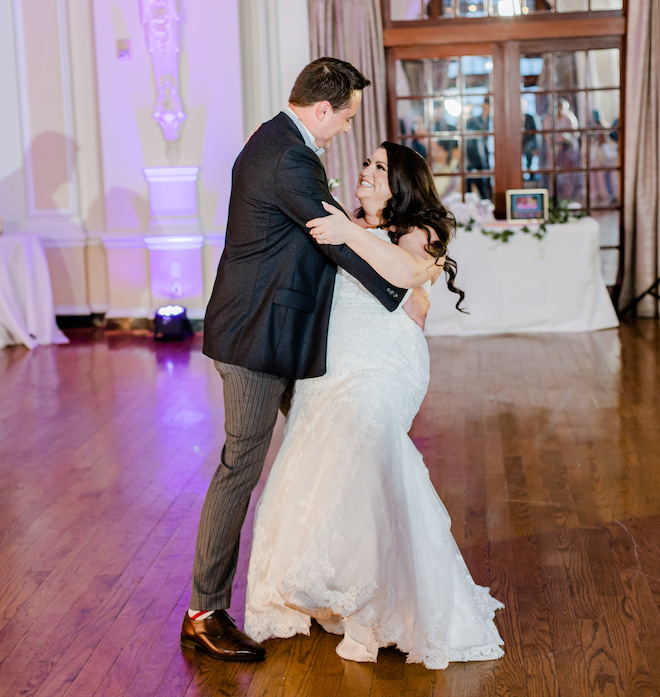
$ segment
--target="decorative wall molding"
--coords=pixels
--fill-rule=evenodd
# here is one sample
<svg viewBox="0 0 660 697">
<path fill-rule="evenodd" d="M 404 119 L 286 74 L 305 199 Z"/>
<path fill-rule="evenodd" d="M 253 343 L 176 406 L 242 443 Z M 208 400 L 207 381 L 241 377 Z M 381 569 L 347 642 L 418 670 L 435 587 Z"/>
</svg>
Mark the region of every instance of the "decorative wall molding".
<svg viewBox="0 0 660 697">
<path fill-rule="evenodd" d="M 24 153 L 23 157 L 26 187 L 27 211 L 27 228 L 41 235 L 42 230 L 47 228 L 50 221 L 62 231 L 62 222 L 69 222 L 63 226 L 67 236 L 73 234 L 79 236 L 83 234 L 79 213 L 79 200 L 75 167 L 75 134 L 73 118 L 73 104 L 66 0 L 56 0 L 57 15 L 58 19 L 56 29 L 58 37 L 60 64 L 60 84 L 62 96 L 64 132 L 62 136 L 65 140 L 68 196 L 69 204 L 67 208 L 37 209 L 35 190 L 35 173 L 31 155 L 32 148 L 28 69 L 23 0 L 13 0 L 17 67 L 19 79 L 21 126 Z M 34 224 L 40 219 L 44 225 Z"/>
<path fill-rule="evenodd" d="M 198 216 L 197 181 L 200 167 L 153 167 L 142 169 L 148 185 L 150 213 L 149 234 L 180 235 L 195 235 L 201 233 L 201 226 Z"/>
<path fill-rule="evenodd" d="M 195 249 L 201 249 L 205 238 L 201 235 L 195 236 L 191 235 L 185 236 L 176 236 L 158 235 L 143 238 L 145 245 L 150 251 L 177 250 L 177 251 Z"/>
<path fill-rule="evenodd" d="M 113 319 L 117 320 L 126 318 L 131 319 L 138 319 L 153 318 L 154 311 L 148 307 L 121 307 L 117 308 L 109 308 L 105 314 L 105 319 Z"/>
<path fill-rule="evenodd" d="M 56 237 L 40 235 L 41 241 L 44 248 L 58 249 L 73 248 L 84 248 L 91 246 L 87 238 L 81 237 Z"/>
<path fill-rule="evenodd" d="M 180 51 L 178 25 L 181 20 L 177 8 L 177 0 L 142 0 L 142 13 L 141 17 L 145 30 L 148 50 L 151 56 L 156 89 L 156 101 L 152 116 L 160 125 L 166 141 L 176 141 L 179 137 L 179 131 L 186 117 L 179 94 L 179 55 Z"/>
<path fill-rule="evenodd" d="M 124 233 L 106 233 L 102 235 L 103 244 L 106 249 L 126 249 L 145 248 L 144 237 L 142 234 L 138 235 L 128 235 Z"/>
<path fill-rule="evenodd" d="M 224 233 L 208 233 L 205 235 L 204 246 L 208 247 L 211 246 L 215 247 L 220 246 L 224 247 L 226 237 Z"/>
<path fill-rule="evenodd" d="M 55 315 L 62 316 L 86 316 L 93 313 L 104 313 L 107 309 L 107 305 L 97 305 L 97 306 L 85 304 L 83 305 L 55 305 L 54 307 Z"/>
</svg>

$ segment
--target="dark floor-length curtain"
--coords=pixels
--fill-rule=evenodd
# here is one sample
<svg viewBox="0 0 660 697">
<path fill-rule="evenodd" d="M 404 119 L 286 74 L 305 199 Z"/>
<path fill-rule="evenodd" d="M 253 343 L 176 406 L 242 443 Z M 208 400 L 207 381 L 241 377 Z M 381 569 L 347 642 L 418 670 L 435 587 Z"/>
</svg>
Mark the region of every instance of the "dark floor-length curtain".
<svg viewBox="0 0 660 697">
<path fill-rule="evenodd" d="M 625 230 L 624 274 L 620 308 L 631 307 L 634 301 L 655 285 L 660 272 L 660 16 L 660 0 L 628 0 L 626 73 L 625 84 L 625 190 L 624 220 Z M 658 300 L 648 293 L 636 306 L 639 316 L 657 316 Z"/>
<path fill-rule="evenodd" d="M 353 123 L 351 134 L 343 134 L 335 139 L 323 158 L 329 178 L 341 178 L 341 185 L 332 193 L 352 210 L 358 204 L 353 195 L 361 163 L 386 137 L 385 71 L 380 0 L 309 0 L 311 58 L 331 56 L 350 62 L 372 81 L 372 85 L 364 91 L 362 105 Z"/>
</svg>

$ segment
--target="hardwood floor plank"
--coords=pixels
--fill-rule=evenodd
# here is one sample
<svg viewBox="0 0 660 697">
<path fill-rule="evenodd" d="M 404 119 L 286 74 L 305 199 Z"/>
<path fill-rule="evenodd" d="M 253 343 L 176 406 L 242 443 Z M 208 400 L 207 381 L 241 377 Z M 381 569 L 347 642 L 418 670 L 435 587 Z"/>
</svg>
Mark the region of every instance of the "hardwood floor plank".
<svg viewBox="0 0 660 697">
<path fill-rule="evenodd" d="M 373 679 L 374 665 L 370 663 L 357 663 L 349 661 L 342 661 L 343 665 L 343 672 L 338 689 L 338 697 L 351 697 L 359 695 L 370 695 L 371 689 Z"/>
<path fill-rule="evenodd" d="M 601 692 L 596 691 L 595 686 L 591 681 L 585 659 L 585 654 L 581 645 L 577 644 L 573 646 L 569 646 L 558 650 L 553 655 L 560 697 L 594 697 L 594 695 L 608 695 L 609 691 Z"/>
<path fill-rule="evenodd" d="M 660 686 L 653 677 L 650 670 L 628 605 L 624 598 L 603 598 L 604 604 L 604 616 L 623 687 L 623 695 L 638 695 L 642 697 L 654 697 L 660 693 Z"/>
<path fill-rule="evenodd" d="M 585 660 L 590 688 L 593 694 L 621 697 L 626 695 L 610 637 L 604 620 L 587 620 L 580 621 L 581 629 L 581 639 Z"/>
</svg>

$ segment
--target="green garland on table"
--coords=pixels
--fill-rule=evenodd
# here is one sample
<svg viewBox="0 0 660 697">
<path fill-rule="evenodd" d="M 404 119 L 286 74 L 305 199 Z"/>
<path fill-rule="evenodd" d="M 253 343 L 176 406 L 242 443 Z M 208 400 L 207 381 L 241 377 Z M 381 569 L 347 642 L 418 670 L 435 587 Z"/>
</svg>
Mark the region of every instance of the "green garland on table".
<svg viewBox="0 0 660 697">
<path fill-rule="evenodd" d="M 539 223 L 535 229 L 531 229 L 526 225 L 522 227 L 514 229 L 492 230 L 481 228 L 482 234 L 496 241 L 500 241 L 508 244 L 509 238 L 519 231 L 525 234 L 530 234 L 538 240 L 542 240 L 546 234 L 548 224 L 563 224 L 568 223 L 570 219 L 580 219 L 586 215 L 586 211 L 570 209 L 566 200 L 559 200 L 548 209 L 548 219 Z M 476 222 L 471 216 L 469 220 L 466 224 L 457 221 L 456 228 L 464 228 L 466 232 L 472 232 Z"/>
</svg>

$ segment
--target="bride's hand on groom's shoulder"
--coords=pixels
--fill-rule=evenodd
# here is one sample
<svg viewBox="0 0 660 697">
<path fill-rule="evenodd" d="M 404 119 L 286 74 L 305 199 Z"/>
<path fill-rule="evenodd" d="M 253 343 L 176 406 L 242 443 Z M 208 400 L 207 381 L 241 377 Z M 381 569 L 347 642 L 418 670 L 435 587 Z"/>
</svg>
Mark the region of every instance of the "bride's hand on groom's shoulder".
<svg viewBox="0 0 660 697">
<path fill-rule="evenodd" d="M 329 215 L 316 218 L 307 222 L 306 226 L 310 229 L 310 233 L 315 240 L 320 244 L 329 244 L 336 245 L 348 243 L 357 230 L 361 229 L 346 216 L 343 211 L 332 205 L 322 200 L 323 206 Z"/>
</svg>

